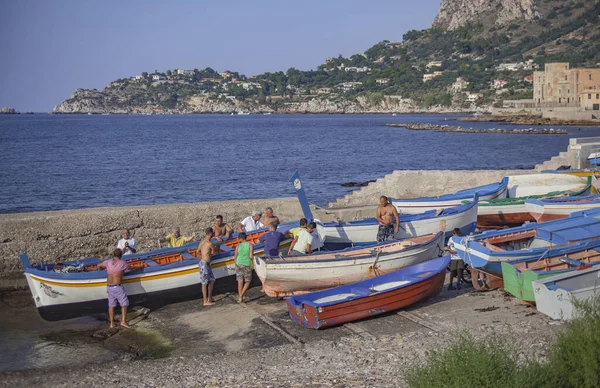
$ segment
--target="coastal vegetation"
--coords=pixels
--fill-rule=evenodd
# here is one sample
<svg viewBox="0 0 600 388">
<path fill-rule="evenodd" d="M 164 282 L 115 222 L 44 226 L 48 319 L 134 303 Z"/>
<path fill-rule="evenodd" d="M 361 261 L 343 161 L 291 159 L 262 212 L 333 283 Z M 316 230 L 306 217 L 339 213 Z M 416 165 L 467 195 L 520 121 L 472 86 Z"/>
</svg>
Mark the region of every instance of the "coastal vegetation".
<svg viewBox="0 0 600 388">
<path fill-rule="evenodd" d="M 476 339 L 466 332 L 459 334 L 451 345 L 442 350 L 432 350 L 427 363 L 408 370 L 406 380 L 410 387 L 487 387 L 492 388 L 499 387 L 544 388 L 565 387 L 563 388 L 600 387 L 600 295 L 588 301 L 575 301 L 581 317 L 566 324 L 565 328 L 551 344 L 548 350 L 546 360 L 541 360 L 526 358 L 517 346 L 505 337 L 495 334 L 485 339 Z"/>
</svg>

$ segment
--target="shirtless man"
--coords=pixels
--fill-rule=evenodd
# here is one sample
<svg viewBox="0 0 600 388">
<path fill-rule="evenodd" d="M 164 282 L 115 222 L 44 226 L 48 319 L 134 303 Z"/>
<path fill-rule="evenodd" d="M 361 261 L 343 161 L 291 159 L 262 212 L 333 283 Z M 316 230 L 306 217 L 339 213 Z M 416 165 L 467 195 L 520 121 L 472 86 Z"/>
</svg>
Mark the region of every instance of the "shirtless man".
<svg viewBox="0 0 600 388">
<path fill-rule="evenodd" d="M 399 215 L 395 206 L 391 204 L 386 196 L 380 196 L 380 204 L 377 209 L 376 217 L 379 222 L 379 227 L 377 237 L 377 242 L 381 242 L 389 239 L 393 239 L 394 234 L 399 232 L 400 220 Z M 394 223 L 394 218 L 395 220 L 395 226 Z"/>
<path fill-rule="evenodd" d="M 200 279 L 202 284 L 203 304 L 205 306 L 209 306 L 216 305 L 212 298 L 212 294 L 215 280 L 215 278 L 210 265 L 211 257 L 214 245 L 211 240 L 214 236 L 214 232 L 212 228 L 205 229 L 205 236 L 198 246 L 198 251 L 201 255 L 199 266 Z"/>
<path fill-rule="evenodd" d="M 266 209 L 265 207 L 265 216 L 263 221 L 264 225 L 268 226 L 269 225 L 274 222 L 278 225 L 280 224 L 280 221 L 278 217 L 273 214 L 273 210 L 271 207 L 267 207 Z"/>
<path fill-rule="evenodd" d="M 218 215 L 215 217 L 215 221 L 213 227 L 214 233 L 214 237 L 219 240 L 223 239 L 220 237 L 224 236 L 225 240 L 229 239 L 232 233 L 233 233 L 233 229 L 228 224 L 223 222 L 223 217 L 222 215 Z"/>
<path fill-rule="evenodd" d="M 124 272 L 129 269 L 129 264 L 122 260 L 122 250 L 117 248 L 113 251 L 114 257 L 99 264 L 98 265 L 99 268 L 106 268 L 108 274 L 107 283 L 108 305 L 110 328 L 114 328 L 114 310 L 118 303 L 121 307 L 121 314 L 122 316 L 120 324 L 122 327 L 131 328 L 127 323 L 126 319 L 129 302 L 126 292 L 122 284 L 123 276 Z"/>
</svg>

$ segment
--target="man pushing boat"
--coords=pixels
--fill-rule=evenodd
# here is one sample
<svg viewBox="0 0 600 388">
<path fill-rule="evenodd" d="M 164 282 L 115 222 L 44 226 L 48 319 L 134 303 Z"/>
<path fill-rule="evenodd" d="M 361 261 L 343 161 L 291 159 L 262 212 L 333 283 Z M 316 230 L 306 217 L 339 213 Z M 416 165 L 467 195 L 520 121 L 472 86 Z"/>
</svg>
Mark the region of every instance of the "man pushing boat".
<svg viewBox="0 0 600 388">
<path fill-rule="evenodd" d="M 377 238 L 377 242 L 381 242 L 389 239 L 393 239 L 395 234 L 399 232 L 400 220 L 398 212 L 395 206 L 391 204 L 386 196 L 380 196 L 380 204 L 377 209 L 376 217 L 379 223 Z"/>
<path fill-rule="evenodd" d="M 123 253 L 122 250 L 117 248 L 113 253 L 114 257 L 99 264 L 98 267 L 102 267 L 106 268 L 108 274 L 107 283 L 108 305 L 110 328 L 114 328 L 114 310 L 118 303 L 121 307 L 121 313 L 122 315 L 120 325 L 126 328 L 132 328 L 127 323 L 126 319 L 129 302 L 126 292 L 122 284 L 124 272 L 129 269 L 129 264 L 122 260 L 121 259 Z"/>
</svg>

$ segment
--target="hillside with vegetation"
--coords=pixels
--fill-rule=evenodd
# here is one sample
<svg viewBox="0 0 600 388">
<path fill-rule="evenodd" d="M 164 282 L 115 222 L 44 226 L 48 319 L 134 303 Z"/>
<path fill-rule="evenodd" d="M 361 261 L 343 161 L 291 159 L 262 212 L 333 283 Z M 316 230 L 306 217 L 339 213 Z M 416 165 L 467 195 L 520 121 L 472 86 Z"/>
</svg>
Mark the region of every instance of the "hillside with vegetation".
<svg viewBox="0 0 600 388">
<path fill-rule="evenodd" d="M 426 30 L 405 32 L 400 42 L 382 41 L 361 53 L 346 58 L 341 55 L 329 58 L 315 70 L 303 71 L 293 68 L 283 71 L 248 77 L 233 71 L 219 72 L 210 68 L 145 72 L 138 76 L 114 81 L 101 91 L 78 89 L 70 99 L 55 107 L 55 113 L 223 113 L 235 111 L 297 113 L 353 113 L 431 111 L 469 111 L 489 108 L 507 99 L 532 98 L 531 73 L 548 62 L 570 62 L 572 67 L 597 67 L 600 63 L 600 2 L 595 0 L 566 1 L 556 0 L 444 0 L 432 27 Z"/>
</svg>

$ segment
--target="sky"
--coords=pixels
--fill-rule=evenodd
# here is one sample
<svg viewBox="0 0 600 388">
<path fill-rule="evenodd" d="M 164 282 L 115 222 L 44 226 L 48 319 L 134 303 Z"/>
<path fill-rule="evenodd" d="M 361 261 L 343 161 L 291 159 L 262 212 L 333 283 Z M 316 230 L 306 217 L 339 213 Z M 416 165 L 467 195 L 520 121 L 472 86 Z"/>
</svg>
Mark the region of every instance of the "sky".
<svg viewBox="0 0 600 388">
<path fill-rule="evenodd" d="M 233 70 L 249 76 L 266 72 L 285 71 L 291 67 L 303 70 L 315 69 L 328 57 L 341 54 L 346 57 L 364 51 L 382 40 L 399 41 L 407 30 L 429 28 L 438 11 L 441 0 L 344 0 L 306 0 L 298 1 L 276 0 L 163 0 L 5 0 L 0 2 L 0 107 L 10 106 L 20 111 L 47 112 L 66 99 L 78 88 L 102 90 L 110 81 L 147 72 L 210 67 L 218 71 Z"/>
</svg>

